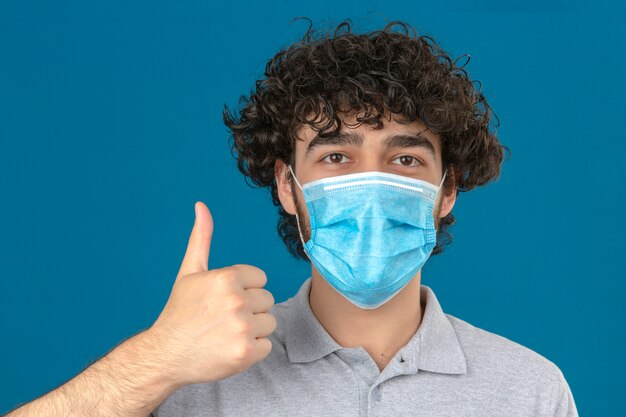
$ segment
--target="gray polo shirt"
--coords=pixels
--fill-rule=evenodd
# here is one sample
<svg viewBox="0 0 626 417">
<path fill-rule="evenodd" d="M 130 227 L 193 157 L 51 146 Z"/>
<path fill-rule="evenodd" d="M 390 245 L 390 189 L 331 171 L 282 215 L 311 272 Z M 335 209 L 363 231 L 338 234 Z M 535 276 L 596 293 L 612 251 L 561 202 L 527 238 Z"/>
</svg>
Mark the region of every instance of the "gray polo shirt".
<svg viewBox="0 0 626 417">
<path fill-rule="evenodd" d="M 192 384 L 177 389 L 152 413 L 151 417 L 224 416 L 308 416 L 418 416 L 431 417 L 578 416 L 572 393 L 561 371 L 555 364 L 539 354 L 511 340 L 476 327 L 443 311 L 432 289 L 421 284 L 422 322 L 411 340 L 399 350 L 382 372 L 363 347 L 343 348 L 330 336 L 311 311 L 309 301 L 311 278 L 307 278 L 294 297 L 273 306 L 271 312 L 277 318 L 277 327 L 270 337 L 273 347 L 268 357 L 241 373 L 216 382 Z"/>
</svg>

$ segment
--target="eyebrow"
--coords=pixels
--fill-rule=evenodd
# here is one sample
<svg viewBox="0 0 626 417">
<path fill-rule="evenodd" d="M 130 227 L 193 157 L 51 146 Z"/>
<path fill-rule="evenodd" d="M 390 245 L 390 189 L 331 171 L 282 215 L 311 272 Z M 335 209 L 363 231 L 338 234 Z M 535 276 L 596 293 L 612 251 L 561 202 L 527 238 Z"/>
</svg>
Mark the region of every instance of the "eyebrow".
<svg viewBox="0 0 626 417">
<path fill-rule="evenodd" d="M 416 134 L 394 134 L 386 137 L 382 144 L 386 150 L 395 147 L 401 147 L 405 148 L 412 147 L 420 147 L 425 149 L 429 152 L 433 159 L 436 159 L 435 154 L 435 148 L 432 142 L 428 138 L 418 133 Z M 352 145 L 358 147 L 362 146 L 363 138 L 360 134 L 354 132 L 340 132 L 337 134 L 332 134 L 325 136 L 316 135 L 309 143 L 306 150 L 305 156 L 308 156 L 312 150 L 316 147 L 324 145 Z"/>
</svg>

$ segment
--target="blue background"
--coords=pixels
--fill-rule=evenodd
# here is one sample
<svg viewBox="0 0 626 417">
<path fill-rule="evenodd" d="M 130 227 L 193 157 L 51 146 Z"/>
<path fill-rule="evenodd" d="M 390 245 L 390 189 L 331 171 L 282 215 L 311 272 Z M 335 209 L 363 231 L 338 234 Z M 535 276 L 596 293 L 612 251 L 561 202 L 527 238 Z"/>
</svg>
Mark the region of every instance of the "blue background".
<svg viewBox="0 0 626 417">
<path fill-rule="evenodd" d="M 470 53 L 469 74 L 483 83 L 483 91 L 501 121 L 499 137 L 513 152 L 498 181 L 457 198 L 454 243 L 424 266 L 422 282 L 435 290 L 445 311 L 477 326 L 519 342 L 557 363 L 568 380 L 581 416 L 626 416 L 625 375 L 626 264 L 624 252 L 624 127 L 626 8 L 623 4 L 541 1 L 445 1 L 319 1 L 299 6 L 285 1 L 243 2 L 33 2 L 21 0 L 0 2 L 0 412 L 6 412 L 63 384 L 122 341 L 152 324 L 165 304 L 184 253 L 194 217 L 193 202 L 203 200 L 212 211 L 215 226 L 209 267 L 217 268 L 236 263 L 250 263 L 267 271 L 269 288 L 278 303 L 293 295 L 310 272 L 309 264 L 291 259 L 275 231 L 277 215 L 267 190 L 248 188 L 229 152 L 228 133 L 220 118 L 224 103 L 233 109 L 240 95 L 249 93 L 271 55 L 300 38 L 309 24 L 303 20 L 288 24 L 292 18 L 303 15 L 313 19 L 314 28 L 331 27 L 349 17 L 356 32 L 382 28 L 386 21 L 401 19 L 432 36 L 455 57 Z"/>
</svg>

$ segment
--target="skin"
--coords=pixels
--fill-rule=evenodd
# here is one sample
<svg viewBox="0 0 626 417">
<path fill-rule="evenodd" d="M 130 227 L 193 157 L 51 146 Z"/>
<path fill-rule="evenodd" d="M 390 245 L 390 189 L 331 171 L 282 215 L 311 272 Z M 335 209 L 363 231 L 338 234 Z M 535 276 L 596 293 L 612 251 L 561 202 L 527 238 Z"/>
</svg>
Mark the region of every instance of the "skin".
<svg viewBox="0 0 626 417">
<path fill-rule="evenodd" d="M 145 417 L 177 389 L 188 384 L 220 380 L 242 372 L 267 357 L 273 348 L 268 336 L 276 330 L 276 319 L 269 312 L 275 302 L 272 294 L 264 288 L 268 279 L 263 271 L 251 265 L 238 264 L 213 270 L 208 267 L 213 228 L 212 214 L 204 203 L 196 202 L 196 217 L 185 255 L 165 307 L 153 325 L 122 343 L 63 385 L 9 413 L 6 417 L 37 416 L 63 417 L 74 416 L 88 417 L 93 416 Z M 296 175 L 302 183 L 325 177 L 357 172 L 378 170 L 419 178 L 438 185 L 442 177 L 440 139 L 418 122 L 411 125 L 397 124 L 389 117 L 384 129 L 376 131 L 366 125 L 353 129 L 363 135 L 362 145 L 323 145 L 305 158 L 305 148 L 316 133 L 306 126 L 299 132 L 304 139 L 295 143 Z M 343 347 L 364 347 L 382 372 L 389 361 L 420 327 L 423 307 L 418 304 L 421 274 L 420 270 L 406 287 L 387 303 L 374 310 L 359 309 L 334 290 L 312 266 L 312 286 L 309 299 L 314 314 L 333 338 Z M 309 238 L 308 215 L 301 191 L 288 179 L 286 165 L 281 161 L 276 161 L 275 172 L 281 202 L 286 211 L 294 215 L 297 209 L 302 220 L 305 240 Z M 417 133 L 421 133 L 431 140 L 436 150 L 434 160 L 420 147 L 383 150 L 380 142 L 390 133 Z M 455 189 L 449 188 L 436 203 L 434 211 L 435 223 L 450 212 L 455 201 Z M 326 157 L 323 164 L 320 158 L 331 153 L 341 153 L 347 157 Z M 416 160 L 402 155 L 412 155 L 423 163 L 418 165 Z"/>
<path fill-rule="evenodd" d="M 267 357 L 273 348 L 268 336 L 276 329 L 276 319 L 269 311 L 275 303 L 272 294 L 264 288 L 268 279 L 262 270 L 251 265 L 237 264 L 223 268 L 209 269 L 208 265 L 213 229 L 213 221 L 209 209 L 202 202 L 196 202 L 196 218 L 185 255 L 166 305 L 153 325 L 118 346 L 67 383 L 10 413 L 6 417 L 46 416 L 51 417 L 92 417 L 100 416 L 123 417 L 145 417 L 177 389 L 185 385 L 220 380 L 242 372 Z"/>
<path fill-rule="evenodd" d="M 305 155 L 307 147 L 317 132 L 307 125 L 303 126 L 298 133 L 295 149 L 295 174 L 300 184 L 323 178 L 359 172 L 380 171 L 420 179 L 439 186 L 442 176 L 441 137 L 428 129 L 419 121 L 409 124 L 401 124 L 395 121 L 392 114 L 386 113 L 383 129 L 377 130 L 365 123 L 354 129 L 343 124 L 340 130 L 360 133 L 364 137 L 361 146 L 350 144 L 326 144 L 314 148 L 309 155 Z M 414 301 L 420 299 L 421 269 L 397 295 L 377 309 L 369 310 L 357 307 L 331 287 L 312 264 L 312 282 L 309 299 L 312 311 L 322 325 L 336 342 L 343 347 L 363 347 L 382 371 L 398 351 L 406 344 L 419 328 L 424 307 Z M 310 237 L 307 210 L 302 192 L 293 180 L 289 180 L 288 168 L 284 161 L 278 160 L 275 166 L 275 175 L 281 204 L 288 213 L 295 214 L 297 209 L 303 236 L 306 242 Z M 423 147 L 398 147 L 385 150 L 382 144 L 383 139 L 394 133 L 421 134 L 431 141 L 435 149 L 434 159 Z M 453 208 L 456 198 L 456 188 L 451 186 L 441 190 L 435 205 L 433 216 L 437 229 L 441 217 L 445 217 Z M 347 125 L 354 125 L 356 119 L 354 115 L 343 115 Z M 445 180 L 454 175 L 450 169 Z"/>
</svg>

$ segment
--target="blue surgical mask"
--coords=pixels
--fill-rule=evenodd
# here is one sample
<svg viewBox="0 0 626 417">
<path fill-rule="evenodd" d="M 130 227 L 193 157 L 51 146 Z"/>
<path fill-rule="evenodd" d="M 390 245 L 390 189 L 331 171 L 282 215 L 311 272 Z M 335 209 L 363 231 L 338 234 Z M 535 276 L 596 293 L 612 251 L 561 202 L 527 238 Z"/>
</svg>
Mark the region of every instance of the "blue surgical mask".
<svg viewBox="0 0 626 417">
<path fill-rule="evenodd" d="M 421 180 L 384 172 L 365 172 L 324 178 L 300 185 L 290 165 L 290 171 L 303 193 L 309 215 L 311 234 L 309 241 L 304 242 L 299 219 L 296 213 L 298 227 L 305 252 L 315 267 L 331 286 L 352 303 L 363 309 L 375 309 L 388 301 L 405 287 L 426 262 L 436 244 L 436 233 L 433 211 L 445 176 L 445 172 L 439 186 Z"/>
</svg>

